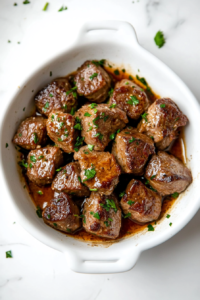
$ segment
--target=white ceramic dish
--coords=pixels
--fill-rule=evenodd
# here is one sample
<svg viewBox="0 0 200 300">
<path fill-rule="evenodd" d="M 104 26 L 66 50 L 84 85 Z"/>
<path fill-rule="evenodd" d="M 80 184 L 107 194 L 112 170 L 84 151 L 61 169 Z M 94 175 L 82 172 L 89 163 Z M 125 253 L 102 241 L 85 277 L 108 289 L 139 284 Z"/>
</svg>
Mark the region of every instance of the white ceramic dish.
<svg viewBox="0 0 200 300">
<path fill-rule="evenodd" d="M 165 65 L 145 50 L 138 44 L 134 28 L 126 22 L 112 21 L 103 21 L 86 24 L 81 30 L 77 42 L 63 53 L 59 54 L 32 74 L 21 86 L 10 101 L 1 127 L 1 155 L 5 181 L 10 193 L 9 200 L 14 208 L 19 223 L 36 238 L 45 244 L 64 253 L 66 257 L 68 267 L 77 272 L 86 273 L 107 273 L 127 271 L 134 266 L 141 252 L 165 241 L 174 235 L 190 221 L 199 208 L 200 202 L 200 142 L 199 138 L 200 120 L 200 113 L 199 104 L 185 84 Z M 192 170 L 193 182 L 185 192 L 181 195 L 172 209 L 170 221 L 174 224 L 169 227 L 169 220 L 165 219 L 155 226 L 155 232 L 143 232 L 113 244 L 108 247 L 101 246 L 97 247 L 92 247 L 88 244 L 62 234 L 45 225 L 42 220 L 37 217 L 33 204 L 27 192 L 23 187 L 17 170 L 16 151 L 11 142 L 13 136 L 20 121 L 30 114 L 34 105 L 32 89 L 37 91 L 54 78 L 66 75 L 75 70 L 87 59 L 101 59 L 106 58 L 118 66 L 122 66 L 132 74 L 137 74 L 140 68 L 140 76 L 144 76 L 150 85 L 159 95 L 172 98 L 188 117 L 190 121 L 185 131 L 185 135 L 187 147 L 187 166 Z M 5 142 L 9 142 L 9 151 L 5 146 Z M 49 77 L 49 71 L 53 71 L 53 77 Z M 27 111 L 22 111 L 25 106 Z"/>
</svg>

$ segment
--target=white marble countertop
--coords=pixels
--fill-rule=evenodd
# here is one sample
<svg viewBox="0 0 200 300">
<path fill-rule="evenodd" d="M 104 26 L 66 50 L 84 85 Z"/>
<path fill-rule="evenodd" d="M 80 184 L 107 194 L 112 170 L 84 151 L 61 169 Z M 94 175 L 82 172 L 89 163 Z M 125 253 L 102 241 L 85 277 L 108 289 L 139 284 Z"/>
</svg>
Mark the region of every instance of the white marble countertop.
<svg viewBox="0 0 200 300">
<path fill-rule="evenodd" d="M 42 11 L 45 1 L 37 0 L 30 0 L 30 4 L 22 5 L 23 0 L 16 0 L 18 6 L 13 6 L 14 0 L 0 0 L 0 96 L 1 105 L 0 118 L 2 118 L 11 95 L 24 77 L 40 63 L 52 55 L 58 49 L 64 49 L 74 38 L 77 28 L 85 21 L 93 19 L 118 19 L 128 21 L 134 25 L 141 45 L 168 65 L 185 81 L 196 97 L 200 100 L 200 69 L 199 65 L 200 55 L 200 20 L 199 16 L 200 4 L 199 0 L 175 0 L 171 1 L 163 0 L 83 0 L 49 0 L 50 4 L 46 12 Z M 80 299 L 84 300 L 131 299 L 144 300 L 148 299 L 161 300 L 167 300 L 186 299 L 199 300 L 200 290 L 199 280 L 200 276 L 200 210 L 184 229 L 171 239 L 159 246 L 144 252 L 134 268 L 130 271 L 122 274 L 102 275 L 87 275 L 74 273 L 68 269 L 63 255 L 37 241 L 15 222 L 15 216 L 11 214 L 6 203 L 7 190 L 1 185 L 0 221 L 0 299 L 5 300 L 41 299 L 46 300 L 64 299 L 75 300 Z M 158 50 L 153 39 L 155 34 L 158 30 L 162 30 L 166 37 L 166 45 Z M 6 259 L 4 253 L 12 249 L 13 259 Z M 58 9 L 63 5 L 67 6 L 68 10 L 58 13 Z"/>
</svg>

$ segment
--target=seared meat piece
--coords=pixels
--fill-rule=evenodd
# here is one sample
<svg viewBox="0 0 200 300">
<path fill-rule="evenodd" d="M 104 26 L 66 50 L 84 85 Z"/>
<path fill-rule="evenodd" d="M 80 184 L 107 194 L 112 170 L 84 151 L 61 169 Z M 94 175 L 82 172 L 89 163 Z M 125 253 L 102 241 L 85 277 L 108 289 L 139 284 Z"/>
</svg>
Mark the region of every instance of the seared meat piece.
<svg viewBox="0 0 200 300">
<path fill-rule="evenodd" d="M 62 170 L 58 172 L 52 183 L 52 190 L 54 190 L 57 192 L 63 192 L 71 194 L 73 194 L 80 197 L 88 196 L 91 194 L 90 193 L 87 187 L 81 183 L 80 174 L 80 166 L 78 162 L 72 162 L 63 167 L 62 166 Z"/>
<path fill-rule="evenodd" d="M 27 118 L 23 121 L 22 122 L 18 128 L 17 132 L 14 137 L 13 139 L 13 143 L 18 145 L 25 149 L 30 150 L 36 149 L 38 145 L 44 146 L 47 140 L 46 127 L 46 121 L 47 120 L 42 117 L 31 117 Z"/>
<path fill-rule="evenodd" d="M 125 214 L 130 217 L 130 219 L 137 223 L 142 224 L 153 221 L 153 220 L 157 220 L 161 212 L 162 202 L 162 198 L 160 195 L 153 191 L 147 188 L 143 183 L 138 180 L 132 179 L 129 183 L 126 189 L 126 191 L 120 202 L 122 209 L 124 213 Z"/>
<path fill-rule="evenodd" d="M 161 150 L 166 148 L 172 141 L 178 137 L 178 129 L 181 127 L 186 125 L 188 121 L 187 117 L 183 114 L 175 103 L 171 99 L 167 98 L 163 98 L 155 101 L 149 108 L 146 115 L 144 116 L 143 120 L 139 123 L 138 128 L 139 132 L 144 133 L 151 137 L 153 137 L 157 147 Z"/>
<path fill-rule="evenodd" d="M 172 194 L 176 192 L 180 193 L 186 189 L 188 185 L 192 182 L 192 178 L 191 171 L 179 160 L 172 155 L 168 154 L 163 151 L 159 151 L 157 155 L 153 155 L 146 169 L 145 174 L 146 179 L 148 179 L 151 186 L 155 189 L 162 195 L 167 195 Z"/>
<path fill-rule="evenodd" d="M 110 97 L 109 104 L 115 104 L 117 108 L 119 108 L 125 111 L 129 118 L 137 120 L 143 112 L 147 110 L 150 104 L 150 102 L 146 94 L 143 89 L 137 85 L 132 81 L 126 79 L 122 79 L 121 81 L 116 83 L 114 90 Z"/>
<path fill-rule="evenodd" d="M 46 206 L 42 214 L 42 215 L 44 222 L 52 227 L 61 231 L 67 232 L 69 233 L 74 231 L 80 227 L 81 225 L 81 221 L 79 217 L 79 209 L 77 205 L 73 202 L 70 196 L 62 192 L 63 193 L 57 194 L 59 193 L 55 193 L 54 197 L 50 202 L 50 204 Z"/>
<path fill-rule="evenodd" d="M 100 103 L 105 101 L 108 95 L 108 92 L 110 88 L 111 84 L 111 80 L 109 76 L 105 70 L 96 62 L 96 64 L 91 61 L 86 61 L 79 69 L 78 67 L 77 73 L 74 78 L 75 83 L 76 81 L 77 90 L 78 94 L 83 96 L 87 98 L 89 101 L 93 102 Z"/>
<path fill-rule="evenodd" d="M 81 119 L 82 129 L 81 135 L 86 138 L 83 140 L 88 144 L 94 145 L 94 149 L 99 151 L 103 151 L 108 144 L 115 136 L 115 132 L 125 127 L 128 122 L 125 112 L 117 108 L 109 108 L 109 105 L 105 104 L 101 104 L 94 106 L 94 103 L 89 105 L 84 105 L 76 112 L 75 116 Z"/>
<path fill-rule="evenodd" d="M 107 196 L 103 195 L 99 193 L 92 192 L 89 199 L 87 198 L 84 203 L 83 212 L 84 216 L 83 221 L 83 226 L 87 232 L 95 234 L 102 237 L 113 239 L 117 238 L 119 234 L 121 226 L 121 210 L 119 207 L 118 201 L 114 194 Z"/>
<path fill-rule="evenodd" d="M 81 181 L 92 191 L 98 191 L 98 192 L 106 195 L 110 195 L 119 181 L 119 176 L 121 172 L 120 168 L 115 159 L 113 155 L 108 152 L 102 152 L 92 151 L 88 149 L 88 146 L 83 146 L 79 151 L 74 154 L 74 159 L 79 161 L 81 167 L 81 171 L 80 175 L 81 177 Z"/>
<path fill-rule="evenodd" d="M 78 134 L 77 130 L 74 129 L 75 123 L 75 117 L 69 114 L 65 113 L 61 111 L 55 111 L 53 110 L 49 115 L 47 122 L 47 132 L 49 137 L 54 141 L 57 146 L 61 148 L 67 153 L 73 152 L 74 151 L 74 147 Z"/>
<path fill-rule="evenodd" d="M 63 163 L 63 155 L 61 150 L 57 147 L 46 147 L 44 148 L 38 149 L 30 151 L 28 155 L 28 158 L 27 163 L 28 161 L 27 175 L 30 181 L 34 182 L 35 184 L 40 185 L 50 184 L 52 181 L 56 171 L 56 169 L 60 167 Z"/>
<path fill-rule="evenodd" d="M 77 96 L 76 92 L 76 88 L 72 88 L 67 78 L 60 78 L 56 80 L 55 80 L 50 84 L 48 85 L 37 94 L 35 98 L 35 104 L 37 108 L 38 111 L 42 114 L 47 116 L 48 118 L 49 113 L 53 110 L 60 110 L 64 112 L 69 113 L 76 108 L 77 104 L 77 99 L 76 101 Z"/>
<path fill-rule="evenodd" d="M 155 148 L 152 139 L 145 135 L 138 132 L 136 128 L 128 127 L 116 135 L 115 143 L 113 143 L 112 152 L 121 168 L 124 173 L 131 173 L 137 175 L 142 175 L 144 171 L 144 167 L 150 155 L 155 153 Z"/>
</svg>

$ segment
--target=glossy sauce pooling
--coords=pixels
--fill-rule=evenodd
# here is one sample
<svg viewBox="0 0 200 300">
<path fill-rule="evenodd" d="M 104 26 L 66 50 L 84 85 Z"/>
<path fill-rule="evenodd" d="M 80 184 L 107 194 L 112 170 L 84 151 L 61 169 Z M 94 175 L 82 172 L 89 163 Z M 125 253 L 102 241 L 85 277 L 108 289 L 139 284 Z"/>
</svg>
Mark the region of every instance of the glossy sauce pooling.
<svg viewBox="0 0 200 300">
<path fill-rule="evenodd" d="M 34 183 L 28 183 L 28 184 L 33 201 L 36 207 L 41 207 L 39 208 L 44 209 L 45 207 L 53 197 L 53 192 L 50 185 L 41 187 L 36 186 Z M 160 97 L 153 92 L 149 86 L 147 82 L 139 77 L 135 78 L 131 75 L 118 69 L 119 75 L 114 74 L 115 69 L 108 66 L 104 69 L 112 76 L 114 84 L 122 79 L 130 79 L 143 88 L 147 94 L 152 103 L 153 102 Z M 129 235 L 132 235 L 147 228 L 148 224 L 142 225 L 137 224 L 127 218 L 126 219 L 122 218 L 122 225 L 119 236 L 117 240 Z M 174 143 L 170 149 L 169 152 L 184 162 L 184 136 L 184 132 L 182 131 L 178 139 Z M 76 232 L 73 235 L 75 238 L 86 241 L 99 242 L 105 242 L 110 240 L 93 235 L 89 233 L 82 229 L 81 229 Z M 156 222 L 150 222 L 155 227 L 157 222 L 162 219 L 166 217 L 167 213 L 172 206 L 176 200 L 170 196 L 164 198 L 162 208 L 161 214 L 159 218 Z M 131 179 L 135 177 L 130 174 L 125 174 L 120 176 L 120 180 L 118 185 L 115 191 L 116 195 L 125 190 L 126 186 Z M 69 156 L 64 154 L 65 158 L 65 162 L 64 165 L 68 163 L 73 159 L 73 155 Z M 81 205 L 84 199 L 79 198 L 73 199 L 81 209 Z M 135 127 L 136 127 L 138 122 L 132 121 L 128 123 Z M 75 72 L 66 77 L 70 77 L 74 76 Z M 138 78 L 142 80 L 143 84 L 141 82 Z M 39 190 L 43 193 L 38 193 Z M 104 150 L 110 150 L 108 145 L 108 149 Z"/>
</svg>

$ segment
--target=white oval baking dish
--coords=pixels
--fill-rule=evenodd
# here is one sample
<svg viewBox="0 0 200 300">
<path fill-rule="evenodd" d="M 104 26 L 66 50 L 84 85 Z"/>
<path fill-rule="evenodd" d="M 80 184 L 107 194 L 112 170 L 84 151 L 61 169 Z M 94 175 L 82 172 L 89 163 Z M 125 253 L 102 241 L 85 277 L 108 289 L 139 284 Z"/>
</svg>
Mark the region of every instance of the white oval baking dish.
<svg viewBox="0 0 200 300">
<path fill-rule="evenodd" d="M 43 243 L 64 253 L 66 257 L 68 267 L 77 272 L 86 273 L 110 273 L 127 271 L 134 266 L 141 252 L 165 241 L 174 235 L 190 221 L 199 208 L 200 200 L 200 141 L 199 137 L 200 123 L 200 111 L 198 102 L 183 82 L 164 64 L 138 44 L 134 28 L 126 22 L 113 21 L 90 22 L 81 28 L 80 33 L 75 44 L 70 48 L 59 54 L 37 70 L 28 78 L 24 82 L 9 103 L 1 127 L 1 154 L 4 179 L 8 189 L 10 197 L 6 201 L 10 201 L 15 210 L 17 220 L 26 230 Z M 155 232 L 143 232 L 115 243 L 108 247 L 101 246 L 97 247 L 92 247 L 88 244 L 62 234 L 45 225 L 42 220 L 38 218 L 28 192 L 24 189 L 17 170 L 16 151 L 11 141 L 19 122 L 29 115 L 34 105 L 32 90 L 37 91 L 54 78 L 66 75 L 75 70 L 87 59 L 102 59 L 103 57 L 119 66 L 122 66 L 133 75 L 140 69 L 140 76 L 144 76 L 150 85 L 160 96 L 172 98 L 186 115 L 190 121 L 185 131 L 185 135 L 187 147 L 187 166 L 192 170 L 193 182 L 185 192 L 181 195 L 172 209 L 170 221 L 174 224 L 169 227 L 169 220 L 165 218 L 155 226 Z M 4 145 L 9 142 L 9 151 Z M 54 77 L 48 77 L 51 70 Z M 26 106 L 26 113 L 22 110 Z"/>
</svg>

